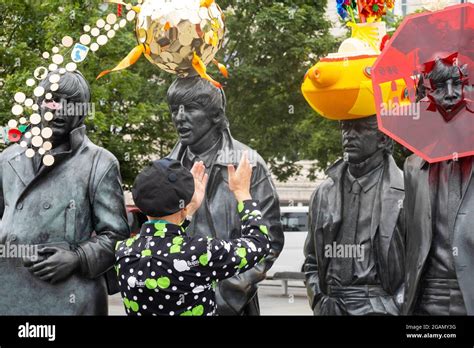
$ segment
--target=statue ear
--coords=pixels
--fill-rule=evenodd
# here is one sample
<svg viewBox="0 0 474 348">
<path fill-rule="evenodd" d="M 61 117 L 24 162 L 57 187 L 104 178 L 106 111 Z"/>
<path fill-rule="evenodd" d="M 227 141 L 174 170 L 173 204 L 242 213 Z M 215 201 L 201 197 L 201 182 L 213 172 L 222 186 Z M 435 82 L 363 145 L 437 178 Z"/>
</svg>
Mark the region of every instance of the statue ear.
<svg viewBox="0 0 474 348">
<path fill-rule="evenodd" d="M 378 143 L 378 147 L 379 149 L 383 149 L 383 148 L 387 147 L 388 143 L 390 140 L 390 138 L 386 135 L 383 133 L 379 131 L 380 135 L 380 138 Z"/>
<path fill-rule="evenodd" d="M 217 112 L 213 114 L 212 119 L 212 123 L 214 124 L 218 124 L 220 121 L 223 115 L 222 114 L 222 110 L 221 110 L 217 111 Z"/>
</svg>

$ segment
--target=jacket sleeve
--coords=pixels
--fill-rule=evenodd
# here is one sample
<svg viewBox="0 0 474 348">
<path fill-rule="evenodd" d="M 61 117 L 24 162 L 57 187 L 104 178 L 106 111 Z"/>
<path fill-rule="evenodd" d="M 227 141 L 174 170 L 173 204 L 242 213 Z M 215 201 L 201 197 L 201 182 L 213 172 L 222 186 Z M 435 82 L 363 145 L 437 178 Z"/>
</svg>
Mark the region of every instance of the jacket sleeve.
<svg viewBox="0 0 474 348">
<path fill-rule="evenodd" d="M 414 284 L 409 279 L 409 273 L 413 273 L 409 261 L 414 256 L 410 254 L 410 250 L 414 250 L 422 247 L 419 245 L 415 245 L 412 243 L 413 229 L 414 227 L 412 215 L 419 210 L 415 209 L 416 201 L 414 195 L 414 188 L 417 184 L 416 180 L 414 180 L 414 175 L 413 170 L 420 165 L 415 156 L 409 156 L 404 163 L 404 178 L 405 196 L 403 204 L 403 218 L 405 257 L 405 272 L 404 293 L 403 303 L 401 307 L 401 315 L 413 315 L 413 305 L 417 300 L 419 293 L 417 290 L 413 291 Z"/>
<path fill-rule="evenodd" d="M 2 220 L 5 208 L 4 196 L 3 185 L 3 168 L 5 164 L 5 152 L 4 150 L 1 154 L 0 152 L 0 221 Z M 0 230 L 0 234 L 1 236 L 1 232 Z"/>
<path fill-rule="evenodd" d="M 268 234 L 268 228 L 262 219 L 262 215 L 257 202 L 250 200 L 238 203 L 238 210 L 242 225 L 242 237 L 237 239 L 229 240 L 230 241 L 209 238 L 206 243 L 204 252 L 199 259 L 200 263 L 204 268 L 208 276 L 217 281 L 226 279 L 238 274 L 246 272 L 251 269 L 266 257 L 270 251 L 270 246 Z"/>
<path fill-rule="evenodd" d="M 405 291 L 405 260 L 406 256 L 405 254 L 406 246 L 405 248 L 406 238 L 405 215 L 405 211 L 402 207 L 401 209 L 399 218 L 397 222 L 397 229 L 395 237 L 392 243 L 392 248 L 397 256 L 398 256 L 397 261 L 401 260 L 401 262 L 395 262 L 393 267 L 397 266 L 399 267 L 391 272 L 393 274 L 400 274 L 402 275 L 400 283 L 396 290 L 394 295 L 394 299 L 399 309 L 401 310 L 404 303 Z"/>
<path fill-rule="evenodd" d="M 235 276 L 222 282 L 216 290 L 216 299 L 219 309 L 220 315 L 234 315 L 242 312 L 243 308 L 248 304 L 255 294 L 258 287 L 258 283 L 265 279 L 266 273 L 271 267 L 279 255 L 284 246 L 284 235 L 281 223 L 279 200 L 277 193 L 269 172 L 262 163 L 258 163 L 253 173 L 251 192 L 252 197 L 260 202 L 260 206 L 263 217 L 267 223 L 270 243 L 270 252 L 263 261 L 247 272 Z"/>
<path fill-rule="evenodd" d="M 311 307 L 313 310 L 322 297 L 322 293 L 320 285 L 319 272 L 315 242 L 315 235 L 317 232 L 317 220 L 318 201 L 317 203 L 319 187 L 314 193 L 310 201 L 308 224 L 308 233 L 304 248 L 305 260 L 303 268 L 305 274 L 308 299 Z"/>
<path fill-rule="evenodd" d="M 92 209 L 92 216 L 95 235 L 88 240 L 79 244 L 76 249 L 80 257 L 80 265 L 82 274 L 86 277 L 92 279 L 98 277 L 108 271 L 114 265 L 114 252 L 117 241 L 122 240 L 128 237 L 130 233 L 126 215 L 122 185 L 118 161 L 114 158 L 111 165 L 110 164 L 103 175 L 99 175 L 93 185 L 94 189 L 91 199 Z"/>
</svg>

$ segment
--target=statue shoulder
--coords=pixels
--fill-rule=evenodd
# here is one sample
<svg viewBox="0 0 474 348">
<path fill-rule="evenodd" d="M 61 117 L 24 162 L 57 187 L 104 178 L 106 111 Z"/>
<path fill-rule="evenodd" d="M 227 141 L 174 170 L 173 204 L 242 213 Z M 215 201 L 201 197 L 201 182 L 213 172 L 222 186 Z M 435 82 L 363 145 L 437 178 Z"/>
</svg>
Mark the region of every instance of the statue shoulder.
<svg viewBox="0 0 474 348">
<path fill-rule="evenodd" d="M 237 153 L 241 153 L 244 151 L 248 151 L 250 160 L 255 163 L 256 163 L 257 167 L 262 167 L 267 170 L 267 165 L 265 160 L 262 158 L 258 152 L 249 146 L 239 141 L 232 138 L 233 148 Z"/>
<path fill-rule="evenodd" d="M 93 169 L 98 177 L 101 177 L 107 173 L 111 168 L 115 168 L 120 172 L 120 167 L 119 162 L 115 155 L 108 150 L 95 144 L 88 139 L 86 146 L 90 152 L 92 158 L 94 158 L 94 162 Z"/>
<path fill-rule="evenodd" d="M 406 159 L 404 165 L 404 171 L 405 175 L 412 173 L 421 169 L 426 162 L 425 160 L 418 156 L 414 154 L 413 154 Z"/>
<path fill-rule="evenodd" d="M 2 163 L 6 161 L 9 161 L 10 159 L 23 152 L 25 149 L 15 143 L 16 144 L 13 144 L 4 149 L 0 154 L 0 162 Z"/>
<path fill-rule="evenodd" d="M 333 188 L 335 184 L 334 180 L 331 178 L 329 177 L 320 183 L 320 184 L 315 190 L 313 194 L 313 198 L 326 194 L 329 190 Z"/>
</svg>

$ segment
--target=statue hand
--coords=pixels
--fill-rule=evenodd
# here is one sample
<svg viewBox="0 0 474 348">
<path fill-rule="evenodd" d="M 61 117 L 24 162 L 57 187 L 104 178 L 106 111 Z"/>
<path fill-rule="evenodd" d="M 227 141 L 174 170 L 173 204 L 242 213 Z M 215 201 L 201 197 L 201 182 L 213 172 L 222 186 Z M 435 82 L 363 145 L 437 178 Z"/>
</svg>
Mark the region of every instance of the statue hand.
<svg viewBox="0 0 474 348">
<path fill-rule="evenodd" d="M 41 259 L 35 263 L 25 264 L 29 271 L 42 280 L 49 282 L 52 284 L 56 283 L 72 275 L 79 266 L 79 257 L 75 252 L 56 247 L 44 247 L 38 251 L 39 255 L 49 255 L 45 259 Z"/>
</svg>

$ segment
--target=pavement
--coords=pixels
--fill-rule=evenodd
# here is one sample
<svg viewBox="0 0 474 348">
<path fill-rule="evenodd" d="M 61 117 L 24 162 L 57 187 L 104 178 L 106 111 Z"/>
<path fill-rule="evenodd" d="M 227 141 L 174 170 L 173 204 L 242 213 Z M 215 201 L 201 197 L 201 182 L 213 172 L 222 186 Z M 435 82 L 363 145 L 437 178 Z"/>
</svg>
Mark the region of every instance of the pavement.
<svg viewBox="0 0 474 348">
<path fill-rule="evenodd" d="M 289 282 L 288 295 L 284 295 L 284 291 L 280 281 L 274 281 L 266 280 L 259 285 L 259 291 L 258 291 L 261 310 L 261 314 L 270 316 L 277 315 L 285 315 L 289 316 L 298 315 L 312 315 L 312 312 L 309 306 L 306 294 L 306 290 L 302 282 Z M 109 315 L 114 316 L 120 316 L 125 315 L 125 311 L 123 307 L 122 300 L 120 294 L 109 297 Z"/>
</svg>

